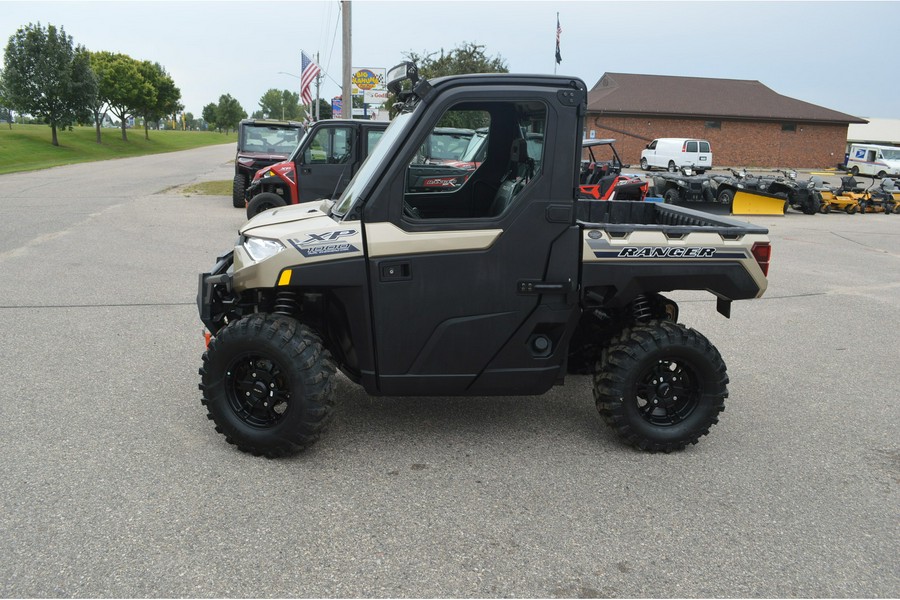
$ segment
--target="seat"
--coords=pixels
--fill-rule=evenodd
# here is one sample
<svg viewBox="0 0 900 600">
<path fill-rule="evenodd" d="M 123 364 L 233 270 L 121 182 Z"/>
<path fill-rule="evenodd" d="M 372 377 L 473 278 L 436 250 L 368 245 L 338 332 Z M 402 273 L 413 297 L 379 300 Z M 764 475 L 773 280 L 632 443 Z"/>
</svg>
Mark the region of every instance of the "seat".
<svg viewBox="0 0 900 600">
<path fill-rule="evenodd" d="M 516 138 L 511 145 L 509 169 L 502 180 L 490 206 L 489 215 L 496 216 L 504 212 L 513 201 L 517 195 L 533 175 L 534 165 L 533 161 L 528 157 L 526 139 Z"/>
</svg>

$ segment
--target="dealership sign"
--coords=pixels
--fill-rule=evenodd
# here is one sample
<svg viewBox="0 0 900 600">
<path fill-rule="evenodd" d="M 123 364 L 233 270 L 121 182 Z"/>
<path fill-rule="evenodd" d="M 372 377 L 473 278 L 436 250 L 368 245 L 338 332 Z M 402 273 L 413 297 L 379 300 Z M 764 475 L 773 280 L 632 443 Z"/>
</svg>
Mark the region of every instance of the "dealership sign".
<svg viewBox="0 0 900 600">
<path fill-rule="evenodd" d="M 379 105 L 384 104 L 387 100 L 389 93 L 385 90 L 365 90 L 364 95 L 364 103 L 372 105 Z"/>
<path fill-rule="evenodd" d="M 386 69 L 382 68 L 355 68 L 351 76 L 351 93 L 354 95 L 363 95 L 368 91 L 386 91 L 386 86 L 385 80 L 386 74 Z"/>
</svg>

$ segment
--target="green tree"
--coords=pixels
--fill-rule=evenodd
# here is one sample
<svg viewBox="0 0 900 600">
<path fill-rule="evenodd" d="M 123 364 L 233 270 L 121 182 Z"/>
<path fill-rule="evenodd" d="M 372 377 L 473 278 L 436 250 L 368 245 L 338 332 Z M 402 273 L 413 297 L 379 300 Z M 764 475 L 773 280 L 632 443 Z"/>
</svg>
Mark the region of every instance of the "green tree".
<svg viewBox="0 0 900 600">
<path fill-rule="evenodd" d="M 100 52 L 92 55 L 91 62 L 98 79 L 99 95 L 106 103 L 110 111 L 120 120 L 122 139 L 127 142 L 127 118 L 134 116 L 141 107 L 147 105 L 154 94 L 154 88 L 143 76 L 140 69 L 140 63 L 127 55 L 118 53 Z"/>
<path fill-rule="evenodd" d="M 255 118 L 264 118 L 284 120 L 297 120 L 301 118 L 303 114 L 301 110 L 299 93 L 286 90 L 279 90 L 272 88 L 267 91 L 259 100 L 260 110 L 254 113 Z"/>
<path fill-rule="evenodd" d="M 218 105 L 216 107 L 216 126 L 221 129 L 225 130 L 226 136 L 230 128 L 236 130 L 240 120 L 247 117 L 247 114 L 238 101 L 229 94 L 225 94 L 220 97 Z"/>
<path fill-rule="evenodd" d="M 320 120 L 332 118 L 332 108 L 330 100 L 321 99 L 320 97 L 319 101 L 319 118 Z"/>
<path fill-rule="evenodd" d="M 417 65 L 420 75 L 428 79 L 452 75 L 479 73 L 505 73 L 509 72 L 507 63 L 501 56 L 491 57 L 486 54 L 484 45 L 471 42 L 462 42 L 459 46 L 449 51 L 442 49 L 436 52 L 428 52 L 418 53 L 411 51 L 404 53 L 404 57 Z M 474 128 L 481 125 L 474 123 L 467 123 L 462 121 L 458 111 L 454 118 L 450 118 L 450 122 L 441 121 L 440 126 L 463 127 Z M 397 100 L 392 93 L 385 105 L 393 107 Z M 392 107 L 391 115 L 396 114 Z"/>
<path fill-rule="evenodd" d="M 206 123 L 208 127 L 215 127 L 217 122 L 217 105 L 214 103 L 208 103 L 202 110 L 201 116 L 202 120 Z"/>
<path fill-rule="evenodd" d="M 53 146 L 59 146 L 57 128 L 70 126 L 79 121 L 86 121 L 89 117 L 88 106 L 92 103 L 97 92 L 97 83 L 90 68 L 87 52 L 82 46 L 75 46 L 71 36 L 66 35 L 64 29 L 49 25 L 45 28 L 39 23 L 20 28 L 10 38 L 5 50 L 2 87 L 9 106 L 21 113 L 28 113 L 48 123 L 51 128 Z"/>
<path fill-rule="evenodd" d="M 152 91 L 142 97 L 141 104 L 135 107 L 137 111 L 144 119 L 145 139 L 149 139 L 149 123 L 152 121 L 156 122 L 177 112 L 181 106 L 179 102 L 181 95 L 180 90 L 175 86 L 174 82 L 163 67 L 158 63 L 147 61 L 141 61 L 139 70 L 144 81 L 149 84 Z"/>
<path fill-rule="evenodd" d="M 10 109 L 6 94 L 3 87 L 3 71 L 0 69 L 0 119 L 5 119 L 8 123 L 9 129 L 12 129 L 12 123 L 14 118 L 12 109 Z"/>
</svg>

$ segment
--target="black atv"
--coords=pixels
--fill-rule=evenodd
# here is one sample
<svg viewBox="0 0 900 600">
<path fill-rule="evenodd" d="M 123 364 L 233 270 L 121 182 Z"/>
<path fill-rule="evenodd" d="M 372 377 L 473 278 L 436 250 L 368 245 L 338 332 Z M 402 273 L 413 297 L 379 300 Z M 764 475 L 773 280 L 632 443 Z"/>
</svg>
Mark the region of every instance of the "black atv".
<svg viewBox="0 0 900 600">
<path fill-rule="evenodd" d="M 661 173 L 653 176 L 655 195 L 663 198 L 664 202 L 671 204 L 680 204 L 696 202 L 712 202 L 716 200 L 710 177 L 706 175 L 695 175 L 695 170 L 691 167 L 682 167 L 679 173 Z"/>
<path fill-rule="evenodd" d="M 748 172 L 744 169 L 739 171 L 730 168 L 731 176 L 725 175 L 713 175 L 711 185 L 714 189 L 715 198 L 718 203 L 731 206 L 736 190 L 744 190 L 754 192 L 766 192 L 771 184 L 775 181 L 775 177 L 756 175 Z"/>
<path fill-rule="evenodd" d="M 784 177 L 777 177 L 769 183 L 765 191 L 771 194 L 784 195 L 790 207 L 802 213 L 811 215 L 819 212 L 822 205 L 822 197 L 820 192 L 816 190 L 816 183 L 812 178 L 805 181 L 798 181 L 796 171 L 788 171 L 780 170 Z"/>
</svg>

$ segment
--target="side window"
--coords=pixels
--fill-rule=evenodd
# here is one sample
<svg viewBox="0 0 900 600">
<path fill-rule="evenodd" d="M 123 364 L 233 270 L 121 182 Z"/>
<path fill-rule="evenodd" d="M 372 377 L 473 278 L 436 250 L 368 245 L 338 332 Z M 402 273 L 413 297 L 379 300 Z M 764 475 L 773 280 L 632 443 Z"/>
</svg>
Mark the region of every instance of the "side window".
<svg viewBox="0 0 900 600">
<path fill-rule="evenodd" d="M 701 141 L 700 144 L 700 152 L 707 153 L 711 152 L 710 151 L 710 145 L 709 143 L 705 141 Z"/>
<path fill-rule="evenodd" d="M 686 151 L 694 153 L 698 152 L 698 142 L 694 141 L 688 141 L 686 147 Z"/>
<path fill-rule="evenodd" d="M 404 199 L 406 204 L 405 215 L 407 219 L 492 218 L 506 212 L 520 200 L 529 183 L 539 177 L 544 158 L 544 133 L 547 121 L 547 108 L 541 101 L 486 102 L 469 102 L 452 108 L 444 113 L 428 136 L 419 145 L 408 163 Z"/>
<path fill-rule="evenodd" d="M 451 109 L 442 116 L 437 125 L 418 148 L 409 165 L 406 189 L 406 194 L 450 194 L 462 187 L 480 165 L 478 161 L 465 155 L 470 145 L 486 142 L 487 134 L 479 138 L 476 134 L 476 129 L 489 130 L 491 115 L 483 110 L 455 110 Z"/>
<path fill-rule="evenodd" d="M 647 147 L 648 150 L 655 150 L 657 146 L 657 140 L 655 140 L 651 142 Z"/>
<path fill-rule="evenodd" d="M 340 128 L 334 130 L 333 141 L 331 151 L 328 157 L 328 162 L 332 164 L 343 164 L 349 162 L 352 156 L 352 131 L 348 128 Z"/>
<path fill-rule="evenodd" d="M 369 130 L 367 133 L 367 152 L 370 153 L 374 150 L 384 134 L 384 130 Z"/>
<path fill-rule="evenodd" d="M 315 134 L 304 154 L 304 164 L 340 164 L 348 162 L 352 155 L 352 133 L 349 128 L 343 127 L 341 128 L 323 128 Z"/>
</svg>

